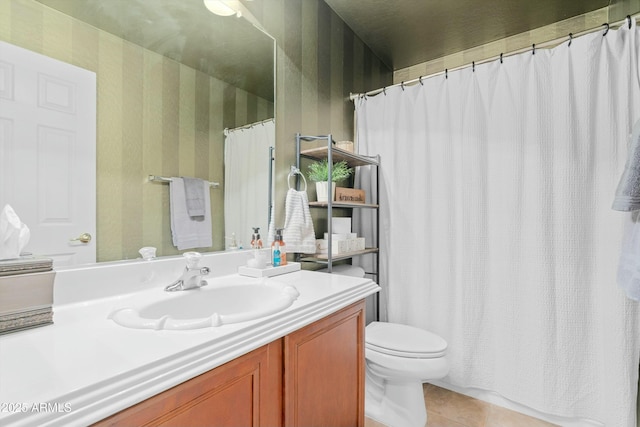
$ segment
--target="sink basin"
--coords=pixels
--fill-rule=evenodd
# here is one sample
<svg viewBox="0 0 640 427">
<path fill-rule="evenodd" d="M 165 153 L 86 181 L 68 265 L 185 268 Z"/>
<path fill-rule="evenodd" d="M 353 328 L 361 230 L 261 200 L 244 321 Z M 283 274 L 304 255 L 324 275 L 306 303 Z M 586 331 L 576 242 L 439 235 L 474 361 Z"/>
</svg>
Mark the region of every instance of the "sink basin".
<svg viewBox="0 0 640 427">
<path fill-rule="evenodd" d="M 297 298 L 299 294 L 295 287 L 271 280 L 260 282 L 254 282 L 212 285 L 176 293 L 164 293 L 160 300 L 144 305 L 120 308 L 110 313 L 109 318 L 121 326 L 138 329 L 173 330 L 187 330 L 218 326 L 252 320 L 273 314 L 288 308 Z"/>
</svg>

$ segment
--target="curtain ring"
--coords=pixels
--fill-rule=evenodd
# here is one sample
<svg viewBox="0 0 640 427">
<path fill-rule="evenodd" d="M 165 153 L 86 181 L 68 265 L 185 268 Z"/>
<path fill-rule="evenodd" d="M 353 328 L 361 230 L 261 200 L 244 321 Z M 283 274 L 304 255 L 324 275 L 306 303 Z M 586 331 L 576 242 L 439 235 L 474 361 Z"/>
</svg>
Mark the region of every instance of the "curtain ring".
<svg viewBox="0 0 640 427">
<path fill-rule="evenodd" d="M 424 84 L 422 80 L 423 76 L 419 76 L 419 83 L 423 86 Z"/>
<path fill-rule="evenodd" d="M 532 54 L 535 55 L 535 44 L 536 43 L 532 44 Z"/>
<path fill-rule="evenodd" d="M 571 33 L 569 33 L 569 41 L 568 46 L 570 47 L 572 42 L 573 36 L 573 34 Z"/>
<path fill-rule="evenodd" d="M 503 53 L 500 53 L 500 62 L 502 65 L 503 61 Z"/>
<path fill-rule="evenodd" d="M 627 15 L 626 18 L 628 22 L 628 28 L 631 29 L 632 25 L 631 15 Z"/>
<path fill-rule="evenodd" d="M 606 28 L 603 34 L 603 37 L 606 36 L 609 30 L 609 24 L 607 23 L 603 23 L 605 24 L 601 24 L 606 27 Z"/>
</svg>

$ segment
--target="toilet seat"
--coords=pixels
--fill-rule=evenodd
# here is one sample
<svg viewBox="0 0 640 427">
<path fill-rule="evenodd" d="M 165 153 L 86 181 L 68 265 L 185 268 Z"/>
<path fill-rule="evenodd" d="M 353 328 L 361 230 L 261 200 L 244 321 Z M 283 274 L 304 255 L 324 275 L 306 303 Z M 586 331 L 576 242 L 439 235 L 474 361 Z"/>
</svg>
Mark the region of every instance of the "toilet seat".
<svg viewBox="0 0 640 427">
<path fill-rule="evenodd" d="M 421 358 L 425 359 L 442 357 L 446 354 L 447 345 L 446 341 L 438 335 L 425 330 L 407 325 L 384 322 L 372 322 L 366 328 L 365 345 L 367 349 L 393 356 L 409 358 Z"/>
</svg>

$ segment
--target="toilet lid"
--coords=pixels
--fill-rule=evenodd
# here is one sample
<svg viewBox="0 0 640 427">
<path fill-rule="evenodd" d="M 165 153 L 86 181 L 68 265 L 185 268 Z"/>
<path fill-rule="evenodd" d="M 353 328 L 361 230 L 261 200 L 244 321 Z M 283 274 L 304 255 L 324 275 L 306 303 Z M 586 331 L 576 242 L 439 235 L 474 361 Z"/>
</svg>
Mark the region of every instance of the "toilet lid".
<svg viewBox="0 0 640 427">
<path fill-rule="evenodd" d="M 366 328 L 366 334 L 365 342 L 367 348 L 382 353 L 401 357 L 418 358 L 434 358 L 444 356 L 447 348 L 447 342 L 438 335 L 422 329 L 406 325 L 384 322 L 372 322 Z"/>
</svg>

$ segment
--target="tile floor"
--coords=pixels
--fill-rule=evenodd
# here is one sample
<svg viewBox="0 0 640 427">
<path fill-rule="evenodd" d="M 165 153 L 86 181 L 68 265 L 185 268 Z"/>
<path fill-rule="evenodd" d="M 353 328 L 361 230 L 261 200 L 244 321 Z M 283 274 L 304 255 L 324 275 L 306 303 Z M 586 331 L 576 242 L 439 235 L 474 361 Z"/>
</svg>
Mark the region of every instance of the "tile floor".
<svg viewBox="0 0 640 427">
<path fill-rule="evenodd" d="M 427 427 L 550 427 L 556 425 L 516 412 L 473 398 L 463 395 L 429 384 L 424 384 L 424 391 L 428 414 Z M 367 418 L 365 422 L 365 427 L 387 427 L 377 422 Z"/>
</svg>

